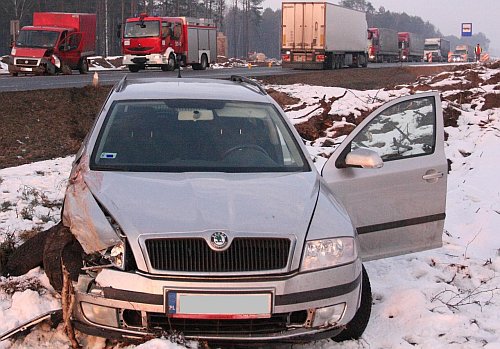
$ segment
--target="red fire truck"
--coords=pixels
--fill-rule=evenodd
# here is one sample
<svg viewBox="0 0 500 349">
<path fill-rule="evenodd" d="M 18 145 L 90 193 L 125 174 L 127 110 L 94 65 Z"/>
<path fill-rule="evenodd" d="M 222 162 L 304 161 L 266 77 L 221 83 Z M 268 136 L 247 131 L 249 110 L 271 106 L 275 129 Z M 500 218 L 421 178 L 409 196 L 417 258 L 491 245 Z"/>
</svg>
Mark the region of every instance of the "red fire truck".
<svg viewBox="0 0 500 349">
<path fill-rule="evenodd" d="M 11 51 L 9 69 L 11 75 L 16 76 L 20 73 L 29 74 L 54 74 L 58 73 L 71 74 L 72 69 L 77 69 L 82 73 L 88 72 L 88 57 L 95 54 L 96 20 L 96 14 L 72 13 L 37 12 L 33 13 L 33 25 L 23 27 L 18 38 Z"/>
<path fill-rule="evenodd" d="M 215 63 L 217 50 L 216 28 L 211 20 L 180 17 L 151 17 L 142 13 L 139 17 L 127 19 L 122 35 L 123 64 L 128 66 L 130 72 L 136 72 L 147 67 L 159 67 L 165 71 L 173 70 L 177 65 L 184 66 L 191 65 L 194 70 L 205 70 L 211 63 Z"/>
</svg>

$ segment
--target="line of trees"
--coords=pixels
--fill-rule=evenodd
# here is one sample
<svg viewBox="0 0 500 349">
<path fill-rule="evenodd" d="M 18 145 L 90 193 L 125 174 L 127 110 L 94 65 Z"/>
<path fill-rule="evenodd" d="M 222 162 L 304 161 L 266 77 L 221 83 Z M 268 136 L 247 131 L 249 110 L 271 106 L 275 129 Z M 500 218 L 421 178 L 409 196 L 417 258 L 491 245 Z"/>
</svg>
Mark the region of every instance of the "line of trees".
<svg viewBox="0 0 500 349">
<path fill-rule="evenodd" d="M 97 54 L 117 55 L 121 53 L 120 40 L 116 34 L 118 25 L 128 18 L 143 12 L 159 16 L 181 16 L 213 19 L 219 30 L 226 34 L 228 41 L 228 54 L 232 57 L 246 57 L 251 52 L 263 52 L 269 57 L 280 57 L 281 10 L 263 9 L 262 4 L 263 0 L 0 0 L 0 55 L 8 54 L 10 45 L 10 20 L 19 20 L 21 26 L 32 24 L 32 13 L 38 11 L 83 12 L 97 14 Z M 370 2 L 365 0 L 343 0 L 339 3 L 346 7 L 357 9 L 367 13 L 367 19 L 369 27 L 378 27 L 391 28 L 396 30 L 413 32 L 424 37 L 438 37 L 443 36 L 435 26 L 419 17 L 406 14 L 387 11 L 381 6 L 377 11 Z M 468 39 L 447 36 L 453 46 L 461 43 L 474 44 L 478 43 L 487 51 L 489 46 L 489 41 L 483 33 L 479 33 Z"/>
</svg>

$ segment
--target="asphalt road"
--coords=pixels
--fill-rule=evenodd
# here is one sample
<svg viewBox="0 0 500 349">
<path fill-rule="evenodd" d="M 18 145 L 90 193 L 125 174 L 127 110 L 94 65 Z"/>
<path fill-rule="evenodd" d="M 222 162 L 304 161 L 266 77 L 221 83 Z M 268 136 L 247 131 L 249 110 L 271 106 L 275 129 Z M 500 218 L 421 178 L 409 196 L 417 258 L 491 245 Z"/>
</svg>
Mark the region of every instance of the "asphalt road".
<svg viewBox="0 0 500 349">
<path fill-rule="evenodd" d="M 81 75 L 75 70 L 72 75 L 42 76 L 24 76 L 12 77 L 7 74 L 0 75 L 0 92 L 13 91 L 22 91 L 61 88 L 81 87 L 92 84 L 93 72 L 85 75 Z M 247 68 L 237 68 L 209 69 L 205 71 L 194 71 L 188 68 L 180 72 L 183 77 L 198 78 L 215 78 L 226 79 L 233 75 L 238 75 L 254 77 L 273 75 L 291 74 L 305 72 L 302 70 L 296 70 L 286 69 L 279 67 L 252 67 L 251 69 Z M 127 71 L 102 71 L 98 72 L 100 85 L 112 85 L 122 79 L 127 73 L 129 78 L 144 77 L 152 78 L 159 77 L 177 77 L 179 72 L 164 72 L 158 69 L 150 69 L 136 73 L 130 73 Z M 401 66 L 401 63 L 385 63 L 381 64 L 369 64 L 367 68 L 380 68 Z M 429 64 L 427 63 L 410 63 L 412 65 Z M 402 65 L 409 65 L 409 63 L 405 63 Z"/>
<path fill-rule="evenodd" d="M 0 75 L 0 92 L 11 91 L 20 91 L 46 89 L 62 88 L 81 87 L 92 84 L 94 72 L 83 75 L 74 70 L 73 75 L 41 76 L 24 76 L 12 77 L 8 75 Z M 194 71 L 190 69 L 181 70 L 182 77 L 197 78 L 228 78 L 232 75 L 253 76 L 277 75 L 294 73 L 294 70 L 284 69 L 280 67 L 254 67 L 250 69 L 245 68 L 211 69 L 204 71 Z M 165 72 L 151 69 L 146 71 L 141 71 L 137 73 L 130 73 L 127 71 L 98 71 L 99 81 L 100 85 L 112 85 L 119 81 L 127 74 L 129 78 L 148 77 L 146 78 L 170 77 L 174 78 L 178 76 L 178 72 Z"/>
</svg>

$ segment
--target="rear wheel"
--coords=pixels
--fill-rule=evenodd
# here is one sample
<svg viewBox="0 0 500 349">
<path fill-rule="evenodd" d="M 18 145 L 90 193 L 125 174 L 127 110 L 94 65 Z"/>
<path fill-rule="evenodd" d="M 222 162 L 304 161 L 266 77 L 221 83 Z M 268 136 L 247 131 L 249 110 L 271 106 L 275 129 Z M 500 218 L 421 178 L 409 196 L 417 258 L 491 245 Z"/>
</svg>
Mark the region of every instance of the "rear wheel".
<svg viewBox="0 0 500 349">
<path fill-rule="evenodd" d="M 206 55 L 204 53 L 201 58 L 201 70 L 206 70 L 208 67 L 208 59 Z"/>
<path fill-rule="evenodd" d="M 141 68 L 137 65 L 129 65 L 128 67 L 129 71 L 135 73 L 139 71 L 140 69 Z"/>
<path fill-rule="evenodd" d="M 341 341 L 355 339 L 359 339 L 365 330 L 368 324 L 371 312 L 372 304 L 372 296 L 370 283 L 368 275 L 363 265 L 362 270 L 362 286 L 360 306 L 352 320 L 348 323 L 341 333 L 331 339 L 337 341 Z"/>
</svg>

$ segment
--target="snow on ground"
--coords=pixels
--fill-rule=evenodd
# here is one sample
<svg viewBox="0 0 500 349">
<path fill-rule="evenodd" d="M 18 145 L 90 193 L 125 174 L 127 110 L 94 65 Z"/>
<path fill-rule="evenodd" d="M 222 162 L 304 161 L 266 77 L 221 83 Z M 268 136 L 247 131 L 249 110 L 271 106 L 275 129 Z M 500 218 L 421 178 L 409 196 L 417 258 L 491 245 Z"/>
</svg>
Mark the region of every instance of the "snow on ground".
<svg viewBox="0 0 500 349">
<path fill-rule="evenodd" d="M 294 347 L 306 349 L 409 348 L 482 348 L 491 349 L 500 348 L 500 189 L 497 170 L 500 159 L 500 108 L 484 108 L 489 93 L 499 98 L 499 82 L 485 83 L 500 71 L 476 66 L 471 70 L 455 73 L 443 78 L 434 88 L 443 88 L 443 108 L 453 107 L 460 112 L 456 127 L 445 127 L 448 137 L 445 145 L 447 157 L 452 163 L 448 183 L 447 210 L 443 248 L 365 263 L 371 281 L 374 301 L 370 322 L 361 340 L 336 343 L 328 340 Z M 44 229 L 52 225 L 58 219 L 57 204 L 62 198 L 72 158 L 68 157 L 0 170 L 0 230 L 2 240 L 9 234 L 18 238 L 23 231 L 39 227 Z M 287 108 L 290 119 L 295 123 L 306 120 L 324 111 L 319 100 L 332 100 L 330 113 L 347 117 L 371 110 L 389 100 L 436 81 L 432 77 L 420 79 L 418 83 L 389 91 L 360 91 L 300 85 L 271 87 L 299 98 L 307 105 L 292 111 L 293 105 Z M 20 278 L 0 278 L 0 332 L 7 330 L 17 322 L 58 306 L 59 298 L 52 290 L 43 272 L 38 268 Z M 62 333 L 62 324 L 55 330 L 47 324 L 40 324 L 26 336 L 0 343 L 0 348 L 68 348 L 68 341 Z M 470 89 L 471 95 L 458 103 L 453 96 L 457 75 L 464 76 L 472 71 L 483 80 L 480 87 Z M 307 145 L 319 168 L 333 149 L 316 140 Z M 171 349 L 184 347 L 164 339 L 154 339 L 136 347 L 144 349 L 166 348 Z M 79 340 L 88 348 L 105 348 L 105 341 L 97 337 L 83 336 Z M 333 127 L 325 132 L 330 136 L 335 133 Z M 32 213 L 32 219 L 28 219 L 22 212 Z"/>
</svg>

